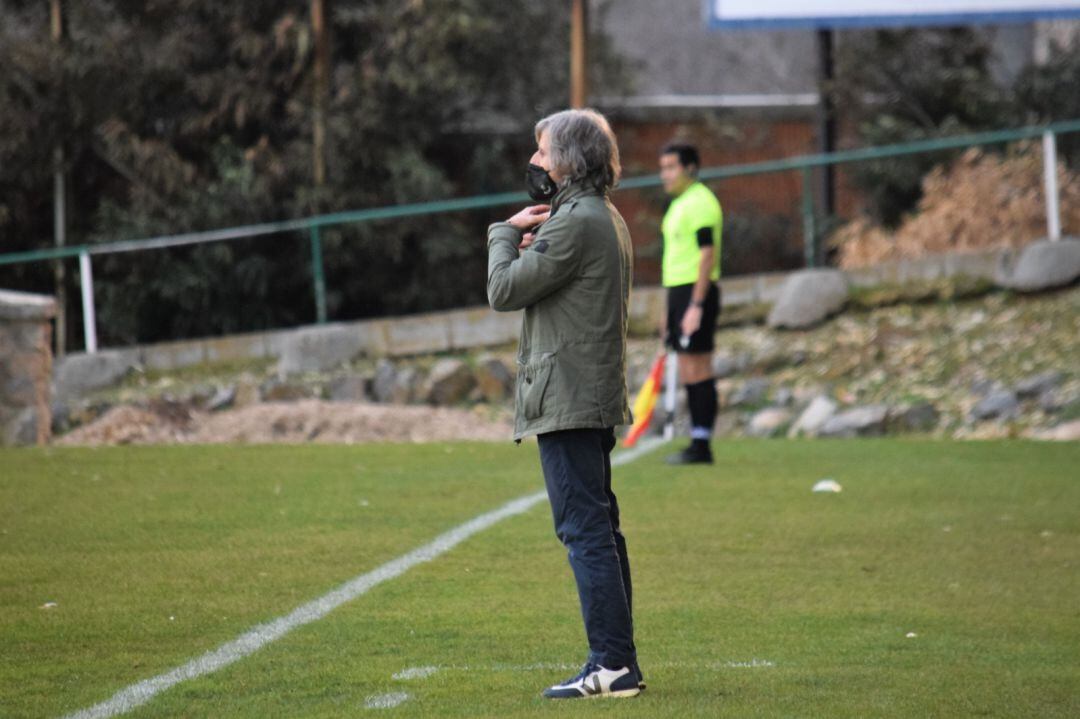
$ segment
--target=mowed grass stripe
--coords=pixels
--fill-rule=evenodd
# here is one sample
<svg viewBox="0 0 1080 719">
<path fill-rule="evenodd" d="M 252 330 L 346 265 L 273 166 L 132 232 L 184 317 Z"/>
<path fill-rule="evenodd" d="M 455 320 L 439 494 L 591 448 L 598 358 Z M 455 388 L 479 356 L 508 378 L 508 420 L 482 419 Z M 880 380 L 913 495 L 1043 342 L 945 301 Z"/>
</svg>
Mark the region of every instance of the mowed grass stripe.
<svg viewBox="0 0 1080 719">
<path fill-rule="evenodd" d="M 55 715 L 100 700 L 105 687 L 118 687 L 171 668 L 257 624 L 283 614 L 365 570 L 377 567 L 475 515 L 478 508 L 494 507 L 538 486 L 535 458 L 508 443 L 378 447 L 134 448 L 5 452 L 0 456 L 0 562 L 3 645 L 2 679 L 5 717 Z M 39 609 L 46 602 L 57 602 L 55 609 Z"/>
<path fill-rule="evenodd" d="M 552 715 L 642 717 L 1076 716 L 1080 707 L 1080 629 L 1075 602 L 1080 554 L 1079 487 L 1071 472 L 1079 458 L 1076 447 L 1019 443 L 886 442 L 741 442 L 720 446 L 717 466 L 671 470 L 656 453 L 618 471 L 617 481 L 634 569 L 638 644 L 650 687 L 639 699 L 560 705 L 541 700 L 540 688 L 570 675 L 586 653 L 574 585 L 546 511 L 534 511 L 493 528 L 432 564 L 421 567 L 233 667 L 174 689 L 131 717 L 365 716 L 371 710 L 412 717 L 527 717 Z M 364 709 L 368 697 L 405 692 L 411 697 L 393 711 Z M 841 494 L 812 494 L 811 486 L 826 476 L 845 486 Z M 407 667 L 440 667 L 423 679 L 393 679 Z"/>
<path fill-rule="evenodd" d="M 565 713 L 652 717 L 715 716 L 1071 716 L 1080 714 L 1080 618 L 1076 609 L 1080 547 L 1075 444 L 882 442 L 742 442 L 719 445 L 717 466 L 674 471 L 661 464 L 659 452 L 617 472 L 617 481 L 634 567 L 639 646 L 650 689 L 637 700 L 553 706 L 538 699 L 541 687 L 574 672 L 555 668 L 582 660 L 585 650 L 572 580 L 544 510 L 498 525 L 433 563 L 426 564 L 221 672 L 175 687 L 129 717 L 353 716 L 384 710 L 400 716 L 533 716 Z M 394 710 L 364 709 L 368 696 L 406 691 L 412 698 Z M 822 477 L 833 477 L 845 487 L 840 495 L 813 495 L 809 488 Z M 419 665 L 441 667 L 425 679 L 396 680 L 394 674 Z M 535 447 L 520 452 L 521 470 L 536 487 Z M 513 470 L 505 462 L 488 481 Z"/>
</svg>

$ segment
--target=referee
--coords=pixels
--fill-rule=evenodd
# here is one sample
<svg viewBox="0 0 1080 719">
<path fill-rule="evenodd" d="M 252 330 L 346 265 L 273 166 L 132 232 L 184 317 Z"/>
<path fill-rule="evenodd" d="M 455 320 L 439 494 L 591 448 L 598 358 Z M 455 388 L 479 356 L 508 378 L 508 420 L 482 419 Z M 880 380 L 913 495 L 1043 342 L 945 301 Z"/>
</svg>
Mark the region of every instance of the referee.
<svg viewBox="0 0 1080 719">
<path fill-rule="evenodd" d="M 671 464 L 713 463 L 710 443 L 717 407 L 717 396 L 712 367 L 716 323 L 720 308 L 719 288 L 722 211 L 718 198 L 696 178 L 701 161 L 697 150 L 693 145 L 674 142 L 665 146 L 660 153 L 660 175 L 665 191 L 673 198 L 662 222 L 663 245 L 662 282 L 668 293 L 665 341 L 678 355 L 679 376 L 685 385 L 691 420 L 691 445 L 666 459 Z"/>
</svg>

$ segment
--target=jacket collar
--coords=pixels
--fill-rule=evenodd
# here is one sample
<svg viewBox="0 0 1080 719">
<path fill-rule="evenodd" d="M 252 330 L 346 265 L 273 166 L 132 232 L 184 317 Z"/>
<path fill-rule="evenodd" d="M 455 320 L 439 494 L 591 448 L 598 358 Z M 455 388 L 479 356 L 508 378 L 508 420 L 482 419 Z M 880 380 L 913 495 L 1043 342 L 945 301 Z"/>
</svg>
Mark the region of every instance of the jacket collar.
<svg viewBox="0 0 1080 719">
<path fill-rule="evenodd" d="M 553 214 L 564 204 L 566 204 L 580 197 L 591 195 L 601 195 L 600 191 L 595 188 L 580 181 L 575 181 L 567 184 L 561 188 L 552 200 L 551 205 L 551 213 Z"/>
</svg>

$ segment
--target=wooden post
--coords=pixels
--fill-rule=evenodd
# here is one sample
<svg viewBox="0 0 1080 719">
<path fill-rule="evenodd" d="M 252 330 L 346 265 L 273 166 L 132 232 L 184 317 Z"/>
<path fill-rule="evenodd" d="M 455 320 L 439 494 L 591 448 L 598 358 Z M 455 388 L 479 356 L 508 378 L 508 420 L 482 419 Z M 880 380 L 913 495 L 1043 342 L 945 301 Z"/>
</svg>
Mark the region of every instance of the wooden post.
<svg viewBox="0 0 1080 719">
<path fill-rule="evenodd" d="M 586 106 L 588 101 L 588 0 L 572 0 L 571 17 L 570 60 L 570 104 L 572 108 L 581 108 Z"/>
<path fill-rule="evenodd" d="M 314 40 L 314 91 L 313 114 L 313 181 L 316 186 L 324 186 L 326 181 L 326 107 L 329 91 L 330 53 L 328 32 L 326 18 L 326 0 L 311 0 L 311 18 Z"/>
<path fill-rule="evenodd" d="M 53 150 L 53 187 L 54 243 L 58 248 L 66 245 L 66 181 L 64 167 L 65 158 L 62 141 L 58 141 Z M 65 356 L 67 328 L 66 323 L 66 277 L 63 258 L 53 261 L 54 289 L 57 304 L 55 342 L 57 359 Z M 62 44 L 64 33 L 62 0 L 50 0 L 50 35 L 53 42 L 58 48 Z"/>
<path fill-rule="evenodd" d="M 831 97 L 831 87 L 834 77 L 833 31 L 829 29 L 822 29 L 817 32 L 818 58 L 818 87 L 819 93 L 818 116 L 818 153 L 829 154 L 836 151 L 836 125 L 835 110 Z M 819 194 L 821 216 L 826 224 L 835 216 L 835 166 L 827 164 L 821 166 Z M 819 262 L 825 258 L 819 256 L 814 259 Z"/>
</svg>

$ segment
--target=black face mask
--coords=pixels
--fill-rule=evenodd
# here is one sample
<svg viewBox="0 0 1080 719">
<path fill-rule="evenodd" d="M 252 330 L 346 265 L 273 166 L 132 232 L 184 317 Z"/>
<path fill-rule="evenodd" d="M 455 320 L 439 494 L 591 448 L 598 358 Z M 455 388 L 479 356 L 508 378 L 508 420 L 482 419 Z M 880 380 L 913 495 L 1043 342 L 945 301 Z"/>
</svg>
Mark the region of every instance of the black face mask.
<svg viewBox="0 0 1080 719">
<path fill-rule="evenodd" d="M 526 186 L 529 196 L 536 201 L 546 201 L 554 197 L 558 189 L 555 182 L 548 173 L 542 167 L 529 163 L 526 175 Z"/>
</svg>

